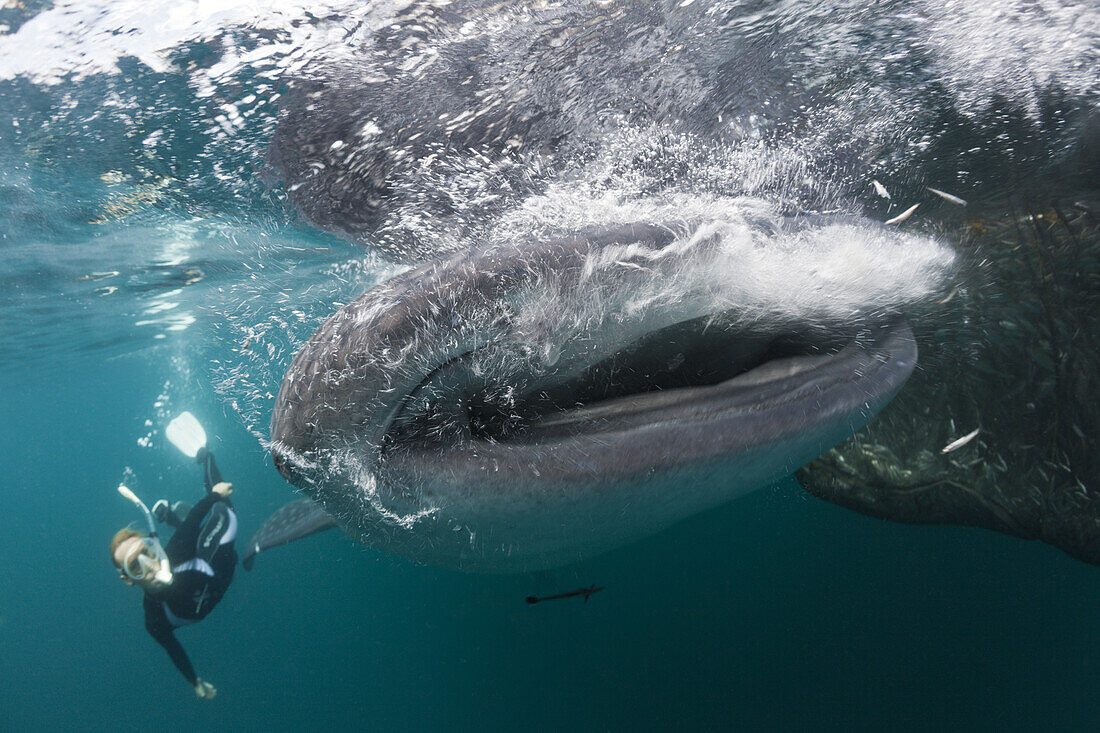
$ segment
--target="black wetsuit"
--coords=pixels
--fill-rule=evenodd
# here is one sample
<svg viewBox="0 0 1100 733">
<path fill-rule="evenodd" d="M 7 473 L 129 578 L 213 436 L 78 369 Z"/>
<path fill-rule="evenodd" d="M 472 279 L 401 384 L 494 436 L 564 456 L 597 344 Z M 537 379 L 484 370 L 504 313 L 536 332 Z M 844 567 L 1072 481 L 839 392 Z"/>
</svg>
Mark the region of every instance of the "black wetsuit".
<svg viewBox="0 0 1100 733">
<path fill-rule="evenodd" d="M 144 599 L 145 625 L 149 634 L 166 649 L 173 662 L 190 684 L 194 685 L 197 678 L 188 656 L 172 632 L 177 628 L 205 618 L 220 600 L 231 582 L 237 561 L 237 554 L 233 545 L 236 536 L 237 522 L 229 501 L 210 489 L 222 480 L 211 454 L 206 450 L 198 457 L 204 464 L 204 479 L 207 495 L 190 510 L 164 548 L 172 567 L 173 579 L 171 584 L 155 592 L 146 591 Z"/>
</svg>

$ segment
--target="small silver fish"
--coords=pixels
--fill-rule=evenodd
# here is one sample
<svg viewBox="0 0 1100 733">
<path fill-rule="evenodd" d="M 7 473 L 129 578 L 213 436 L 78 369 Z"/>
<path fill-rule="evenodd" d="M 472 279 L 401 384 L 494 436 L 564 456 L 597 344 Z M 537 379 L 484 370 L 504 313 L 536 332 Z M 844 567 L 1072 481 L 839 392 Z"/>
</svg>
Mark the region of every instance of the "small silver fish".
<svg viewBox="0 0 1100 733">
<path fill-rule="evenodd" d="M 980 427 L 970 433 L 948 444 L 941 449 L 941 454 L 946 454 L 954 451 L 964 446 L 977 437 L 980 432 Z"/>
<path fill-rule="evenodd" d="M 880 182 L 876 180 L 872 180 L 872 184 L 876 192 L 879 196 L 889 200 L 891 196 L 886 188 Z"/>
<path fill-rule="evenodd" d="M 887 225 L 893 225 L 901 223 L 908 219 L 919 206 L 919 203 L 912 206 L 897 216 L 884 222 Z"/>
<path fill-rule="evenodd" d="M 937 189 L 929 187 L 926 187 L 927 190 L 956 205 L 965 206 L 967 205 L 967 201 L 959 197 Z"/>
</svg>

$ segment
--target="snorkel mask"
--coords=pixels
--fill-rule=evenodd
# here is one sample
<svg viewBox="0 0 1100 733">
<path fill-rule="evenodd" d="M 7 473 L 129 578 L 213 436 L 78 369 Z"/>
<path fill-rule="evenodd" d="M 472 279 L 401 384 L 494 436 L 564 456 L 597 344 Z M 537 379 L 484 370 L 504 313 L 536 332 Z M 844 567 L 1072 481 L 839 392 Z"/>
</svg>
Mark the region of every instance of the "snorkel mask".
<svg viewBox="0 0 1100 733">
<path fill-rule="evenodd" d="M 152 577 L 159 582 L 166 584 L 171 583 L 173 578 L 170 563 L 166 554 L 158 539 L 154 518 L 146 505 L 125 485 L 119 484 L 118 492 L 134 503 L 144 513 L 150 533 L 127 554 L 122 565 L 122 573 L 131 580 L 140 581 Z"/>
<path fill-rule="evenodd" d="M 149 538 L 143 538 L 124 558 L 121 571 L 131 580 L 140 581 L 153 576 L 158 580 L 162 580 L 162 568 L 166 559 L 162 560 L 159 556 L 164 552 L 157 540 Z M 168 578 L 171 579 L 171 574 L 168 570 Z"/>
</svg>

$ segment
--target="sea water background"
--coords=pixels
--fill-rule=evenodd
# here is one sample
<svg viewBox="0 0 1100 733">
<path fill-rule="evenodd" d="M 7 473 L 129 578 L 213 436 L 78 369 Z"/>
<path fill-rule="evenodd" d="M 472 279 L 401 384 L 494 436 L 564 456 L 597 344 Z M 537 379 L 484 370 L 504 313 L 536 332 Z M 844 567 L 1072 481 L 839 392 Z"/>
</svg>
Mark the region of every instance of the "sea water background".
<svg viewBox="0 0 1100 733">
<path fill-rule="evenodd" d="M 1097 571 L 1047 546 L 976 530 L 905 526 L 872 520 L 807 497 L 792 481 L 757 493 L 600 558 L 545 574 L 502 577 L 469 576 L 425 567 L 360 547 L 334 531 L 261 556 L 250 574 L 242 570 L 217 610 L 201 624 L 177 632 L 200 673 L 220 689 L 215 701 L 198 701 L 142 627 L 139 594 L 116 581 L 105 546 L 115 529 L 139 518 L 114 489 L 123 479 L 147 500 L 199 496 L 199 471 L 162 437 L 166 421 L 185 408 L 201 417 L 225 477 L 235 483 L 242 541 L 294 493 L 275 471 L 254 432 L 292 347 L 325 312 L 394 269 L 360 250 L 282 216 L 277 200 L 241 213 L 238 200 L 213 190 L 190 210 L 207 213 L 224 204 L 220 222 L 182 216 L 177 208 L 94 223 L 113 193 L 98 164 L 69 160 L 65 150 L 110 159 L 88 136 L 18 145 L 4 125 L 0 353 L 5 391 L 0 431 L 6 466 L 0 484 L 5 509 L 0 548 L 0 714 L 10 730 L 196 729 L 549 730 L 777 729 L 848 730 L 1090 730 L 1100 717 Z M 242 328 L 273 293 L 293 293 L 302 312 L 280 333 L 246 346 Z M 593 584 L 606 586 L 586 603 L 576 599 L 529 606 L 522 599 Z M 4 104 L 25 112 L 36 100 L 32 86 L 5 86 Z"/>
<path fill-rule="evenodd" d="M 216 700 L 199 702 L 144 631 L 138 593 L 117 583 L 105 546 L 114 529 L 138 518 L 114 489 L 124 476 L 143 497 L 195 498 L 200 491 L 198 469 L 163 439 L 164 416 L 186 408 L 201 416 L 224 475 L 233 482 L 243 541 L 268 514 L 293 495 L 255 439 L 212 387 L 200 354 L 232 361 L 234 351 L 208 352 L 203 323 L 142 348 L 65 349 L 66 338 L 114 328 L 88 298 L 69 300 L 62 320 L 41 320 L 29 304 L 5 307 L 5 319 L 33 332 L 52 329 L 52 344 L 22 362 L 6 361 L 2 444 L 7 458 L 3 481 L 5 530 L 0 537 L 0 705 L 7 730 L 199 729 L 548 730 L 597 730 L 746 727 L 751 729 L 928 730 L 951 726 L 975 730 L 1085 730 L 1100 716 L 1095 690 L 1100 674 L 1095 612 L 1100 596 L 1095 570 L 1047 546 L 975 530 L 939 527 L 917 528 L 871 520 L 807 497 L 793 482 L 770 488 L 595 560 L 538 576 L 470 576 L 424 567 L 362 548 L 334 532 L 262 555 L 251 573 L 241 570 L 217 611 L 201 624 L 178 631 L 199 672 L 220 688 Z M 577 599 L 529 606 L 523 598 L 594 584 L 606 586 L 586 604 Z M 197 302 L 217 295 L 218 276 L 184 289 Z"/>
<path fill-rule="evenodd" d="M 105 544 L 114 529 L 136 518 L 115 491 L 123 466 L 131 466 L 142 496 L 196 497 L 198 468 L 159 437 L 141 448 L 172 354 L 168 345 L 116 356 L 67 354 L 50 364 L 7 365 L 3 429 L 5 530 L 0 538 L 0 704 L 7 730 L 203 729 L 596 730 L 703 728 L 850 730 L 1088 730 L 1100 713 L 1095 610 L 1100 599 L 1095 570 L 1048 547 L 971 529 L 906 527 L 868 519 L 804 496 L 793 484 L 767 489 L 642 542 L 546 576 L 478 577 L 422 567 L 363 548 L 333 532 L 260 557 L 252 573 L 241 571 L 215 613 L 201 624 L 177 632 L 200 673 L 219 687 L 216 700 L 199 702 L 144 631 L 138 594 L 115 580 Z M 208 389 L 175 398 L 203 418 L 224 475 L 232 480 L 244 538 L 291 493 L 252 438 Z M 593 584 L 607 587 L 588 601 L 571 600 L 528 606 L 523 597 Z"/>
</svg>

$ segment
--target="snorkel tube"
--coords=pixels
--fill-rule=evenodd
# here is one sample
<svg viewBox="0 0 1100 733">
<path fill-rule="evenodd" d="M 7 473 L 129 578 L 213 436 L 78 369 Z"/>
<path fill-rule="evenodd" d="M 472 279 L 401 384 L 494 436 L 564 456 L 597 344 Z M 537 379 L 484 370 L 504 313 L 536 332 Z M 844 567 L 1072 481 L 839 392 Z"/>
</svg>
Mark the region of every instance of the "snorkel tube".
<svg viewBox="0 0 1100 733">
<path fill-rule="evenodd" d="M 158 567 L 153 577 L 161 583 L 168 584 L 172 582 L 173 577 L 170 567 L 170 563 L 166 554 L 158 539 L 154 517 L 146 505 L 125 484 L 120 484 L 117 489 L 121 495 L 131 501 L 141 510 L 145 517 L 149 530 L 149 538 L 153 540 L 153 545 Z"/>
</svg>

